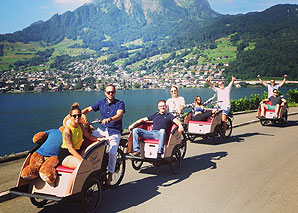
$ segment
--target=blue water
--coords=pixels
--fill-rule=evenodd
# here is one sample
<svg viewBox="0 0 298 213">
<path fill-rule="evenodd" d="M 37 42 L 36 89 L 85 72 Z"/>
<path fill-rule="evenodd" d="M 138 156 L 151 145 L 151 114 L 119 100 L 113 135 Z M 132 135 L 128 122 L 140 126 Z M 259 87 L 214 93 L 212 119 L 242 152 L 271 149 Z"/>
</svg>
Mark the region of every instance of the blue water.
<svg viewBox="0 0 298 213">
<path fill-rule="evenodd" d="M 32 136 L 37 132 L 55 128 L 59 128 L 62 124 L 63 119 L 67 114 L 72 103 L 79 102 L 81 109 L 93 104 L 100 99 L 105 98 L 103 90 L 99 92 L 68 92 L 46 93 L 34 93 L 12 94 L 0 94 L 0 156 L 13 153 L 16 153 L 28 150 L 34 147 L 32 140 Z M 123 90 L 117 91 L 116 98 L 124 101 L 126 106 L 126 112 L 124 115 L 123 124 L 126 129 L 133 121 L 151 114 L 157 110 L 156 106 L 158 100 L 170 98 L 170 94 L 169 90 L 159 89 L 161 90 Z M 208 88 L 198 88 L 196 89 L 179 89 L 179 95 L 184 97 L 187 103 L 192 103 L 195 96 L 200 95 L 204 101 L 214 94 L 212 90 Z M 233 88 L 231 95 L 231 99 L 238 99 L 246 96 L 248 97 L 252 94 L 263 94 L 265 87 L 261 88 Z M 100 115 L 95 112 L 91 112 L 87 116 L 90 122 Z M 286 94 L 290 87 L 281 87 L 282 94 Z"/>
</svg>

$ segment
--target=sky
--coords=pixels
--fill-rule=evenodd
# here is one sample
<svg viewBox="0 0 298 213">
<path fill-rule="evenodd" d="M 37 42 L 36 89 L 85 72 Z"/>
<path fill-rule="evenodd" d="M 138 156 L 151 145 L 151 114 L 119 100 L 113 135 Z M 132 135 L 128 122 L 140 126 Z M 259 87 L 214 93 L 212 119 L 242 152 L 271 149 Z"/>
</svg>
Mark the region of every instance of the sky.
<svg viewBox="0 0 298 213">
<path fill-rule="evenodd" d="M 0 0 L 0 34 L 8 33 L 12 33 L 23 29 L 29 26 L 33 23 L 40 20 L 46 21 L 51 18 L 55 14 L 61 14 L 67 11 L 72 11 L 83 4 L 92 2 L 92 0 Z M 212 9 L 217 12 L 223 14 L 234 14 L 252 12 L 259 12 L 264 10 L 274 5 L 279 4 L 298 4 L 298 0 L 208 0 Z"/>
</svg>

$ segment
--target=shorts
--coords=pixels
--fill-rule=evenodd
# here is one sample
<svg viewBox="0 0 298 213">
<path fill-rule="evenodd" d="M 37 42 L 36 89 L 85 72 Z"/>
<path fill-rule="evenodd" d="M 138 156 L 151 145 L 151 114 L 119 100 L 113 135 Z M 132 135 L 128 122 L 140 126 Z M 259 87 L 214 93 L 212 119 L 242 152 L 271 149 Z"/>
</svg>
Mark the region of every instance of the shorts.
<svg viewBox="0 0 298 213">
<path fill-rule="evenodd" d="M 228 115 L 230 111 L 230 107 L 225 108 L 227 109 L 223 109 L 222 114 L 227 115 Z"/>
<path fill-rule="evenodd" d="M 58 154 L 59 165 L 62 165 L 62 162 L 67 156 L 72 155 L 69 151 L 69 150 L 65 148 L 61 148 Z M 79 153 L 81 153 L 82 150 L 81 149 L 76 151 Z"/>
<path fill-rule="evenodd" d="M 268 106 L 268 110 L 275 110 L 275 105 L 271 105 L 265 104 Z"/>
</svg>

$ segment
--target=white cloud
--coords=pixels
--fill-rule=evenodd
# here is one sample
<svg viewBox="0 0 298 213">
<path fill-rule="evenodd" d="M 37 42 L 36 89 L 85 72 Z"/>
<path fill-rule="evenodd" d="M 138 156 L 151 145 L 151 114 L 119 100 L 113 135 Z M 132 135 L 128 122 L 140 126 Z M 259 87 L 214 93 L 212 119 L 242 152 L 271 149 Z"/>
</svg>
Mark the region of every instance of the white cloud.
<svg viewBox="0 0 298 213">
<path fill-rule="evenodd" d="M 60 11 L 58 12 L 63 12 L 67 10 L 73 10 L 81 6 L 86 3 L 91 3 L 94 1 L 92 0 L 53 0 L 53 3 L 54 7 L 58 9 Z"/>
<path fill-rule="evenodd" d="M 90 3 L 94 0 L 54 0 L 54 3 L 57 4 L 66 4 L 81 5 L 86 3 Z"/>
</svg>

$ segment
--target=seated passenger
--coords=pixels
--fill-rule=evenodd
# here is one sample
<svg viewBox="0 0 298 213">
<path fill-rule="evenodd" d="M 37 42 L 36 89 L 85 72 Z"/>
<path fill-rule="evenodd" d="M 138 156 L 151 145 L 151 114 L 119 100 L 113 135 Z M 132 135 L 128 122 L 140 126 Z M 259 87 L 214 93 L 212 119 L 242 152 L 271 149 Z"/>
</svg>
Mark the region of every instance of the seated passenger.
<svg viewBox="0 0 298 213">
<path fill-rule="evenodd" d="M 170 126 L 173 122 L 179 126 L 178 130 L 179 132 L 183 132 L 183 127 L 180 121 L 171 114 L 166 111 L 167 108 L 165 100 L 161 100 L 159 101 L 158 102 L 158 107 L 159 111 L 152 115 L 147 117 L 142 118 L 138 120 L 129 126 L 129 130 L 131 131 L 133 129 L 133 148 L 134 152 L 130 155 L 136 156 L 140 156 L 139 136 L 140 137 L 146 139 L 153 139 L 158 140 L 158 153 L 157 157 L 160 158 L 163 153 L 164 142 L 166 137 L 166 131 Z M 137 128 L 132 128 L 136 125 L 146 121 L 153 121 L 153 127 L 152 131 L 148 131 L 143 129 Z"/>
<path fill-rule="evenodd" d="M 276 89 L 274 89 L 273 92 L 273 96 L 272 96 L 269 98 L 262 101 L 261 102 L 261 118 L 265 118 L 265 114 L 266 110 L 275 110 L 275 118 L 278 118 L 278 114 L 279 114 L 280 107 L 285 105 L 287 101 L 285 100 L 283 96 L 279 96 L 278 94 L 278 90 Z M 271 105 L 265 103 L 263 103 L 267 101 L 271 101 Z"/>
<path fill-rule="evenodd" d="M 87 138 L 89 140 L 94 142 L 97 141 L 101 141 L 102 139 L 103 138 L 98 138 L 91 135 L 83 126 L 80 121 L 81 119 L 81 110 L 76 102 L 71 107 L 69 114 L 71 116 L 71 120 L 69 124 L 65 128 L 63 132 L 63 142 L 61 146 L 61 148 L 58 155 L 59 163 L 64 166 L 74 169 L 79 165 L 82 160 L 82 158 L 81 151 L 82 153 L 81 147 L 83 140 L 83 136 Z"/>
<path fill-rule="evenodd" d="M 200 96 L 196 96 L 193 104 L 189 104 L 184 107 L 186 108 L 191 107 L 192 109 L 192 120 L 199 121 L 207 121 L 208 117 L 209 117 L 217 111 L 216 109 L 212 110 L 206 110 L 204 107 L 213 100 L 216 96 L 216 94 L 214 94 L 214 96 L 206 101 L 202 103 L 201 97 Z"/>
</svg>

